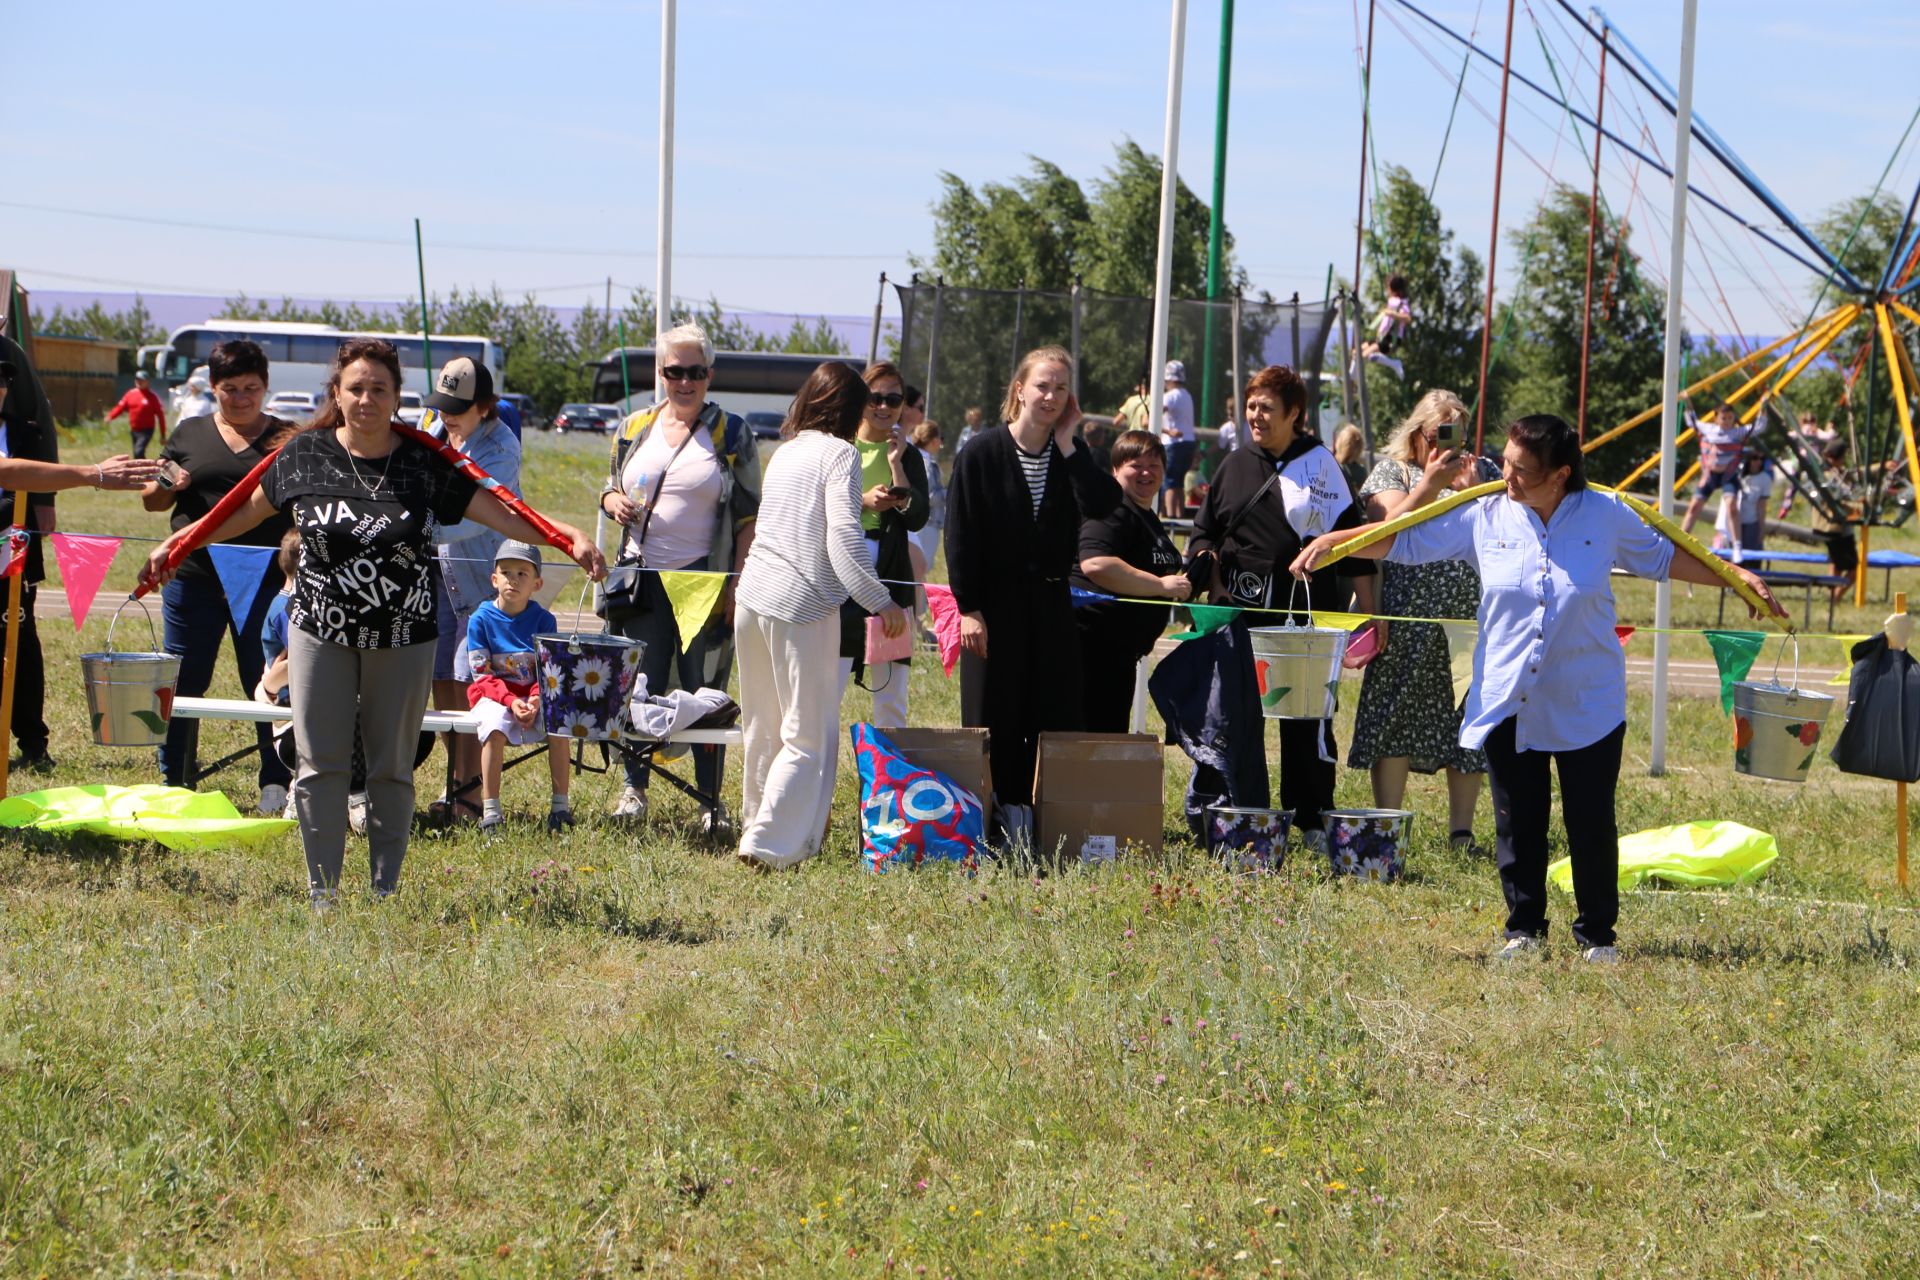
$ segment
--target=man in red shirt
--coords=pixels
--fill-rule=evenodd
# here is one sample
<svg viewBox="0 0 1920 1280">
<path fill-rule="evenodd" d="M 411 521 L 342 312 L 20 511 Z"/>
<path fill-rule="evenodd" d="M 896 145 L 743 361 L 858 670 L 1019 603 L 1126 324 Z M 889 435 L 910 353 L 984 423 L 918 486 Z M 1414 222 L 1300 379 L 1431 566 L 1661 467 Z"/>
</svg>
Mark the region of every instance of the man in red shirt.
<svg viewBox="0 0 1920 1280">
<path fill-rule="evenodd" d="M 136 372 L 136 385 L 123 396 L 106 415 L 106 420 L 111 421 L 123 414 L 128 415 L 131 434 L 132 454 L 135 458 L 145 458 L 147 450 L 157 428 L 163 443 L 165 439 L 165 412 L 160 398 L 151 390 L 148 373 Z"/>
</svg>

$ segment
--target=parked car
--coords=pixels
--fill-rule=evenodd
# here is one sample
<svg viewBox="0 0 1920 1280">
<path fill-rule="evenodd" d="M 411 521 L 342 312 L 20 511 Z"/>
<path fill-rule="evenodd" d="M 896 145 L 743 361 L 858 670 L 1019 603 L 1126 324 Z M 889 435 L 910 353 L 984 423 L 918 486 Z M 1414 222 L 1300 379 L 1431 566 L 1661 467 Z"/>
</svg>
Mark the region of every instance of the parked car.
<svg viewBox="0 0 1920 1280">
<path fill-rule="evenodd" d="M 557 433 L 576 432 L 606 433 L 610 428 L 609 423 L 594 406 L 583 403 L 563 404 L 551 423 Z"/>
<path fill-rule="evenodd" d="M 297 391 L 281 391 L 273 393 L 263 409 L 266 414 L 286 421 L 302 425 L 310 421 L 320 408 L 318 398 L 314 393 Z"/>
<path fill-rule="evenodd" d="M 606 430 L 615 432 L 625 420 L 629 412 L 617 404 L 597 403 L 590 407 L 600 414 L 606 424 Z"/>
<path fill-rule="evenodd" d="M 395 415 L 400 421 L 410 426 L 418 428 L 423 420 L 425 408 L 422 396 L 417 392 L 402 390 L 399 396 L 399 406 Z"/>
<path fill-rule="evenodd" d="M 778 440 L 785 420 L 785 414 L 769 411 L 751 411 L 744 415 L 747 425 L 758 440 Z"/>
<path fill-rule="evenodd" d="M 530 396 L 520 393 L 504 393 L 499 398 L 503 401 L 510 401 L 519 412 L 522 429 L 533 428 L 544 430 L 550 428 L 551 424 Z"/>
</svg>

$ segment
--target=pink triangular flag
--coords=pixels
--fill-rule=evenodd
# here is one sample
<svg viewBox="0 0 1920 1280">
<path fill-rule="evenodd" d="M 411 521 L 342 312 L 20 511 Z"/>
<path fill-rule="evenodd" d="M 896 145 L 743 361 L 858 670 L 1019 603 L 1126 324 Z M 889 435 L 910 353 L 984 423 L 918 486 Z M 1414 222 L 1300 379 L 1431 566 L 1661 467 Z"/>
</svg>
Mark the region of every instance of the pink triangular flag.
<svg viewBox="0 0 1920 1280">
<path fill-rule="evenodd" d="M 924 587 L 933 621 L 943 670 L 950 677 L 961 653 L 961 614 L 950 587 L 941 584 L 927 583 Z"/>
<path fill-rule="evenodd" d="M 1637 629 L 1631 626 L 1617 625 L 1615 629 L 1617 640 L 1624 650 L 1629 640 Z"/>
<path fill-rule="evenodd" d="M 121 538 L 96 535 L 76 535 L 55 532 L 51 536 L 59 571 L 76 630 L 83 627 L 91 605 L 121 544 Z"/>
</svg>

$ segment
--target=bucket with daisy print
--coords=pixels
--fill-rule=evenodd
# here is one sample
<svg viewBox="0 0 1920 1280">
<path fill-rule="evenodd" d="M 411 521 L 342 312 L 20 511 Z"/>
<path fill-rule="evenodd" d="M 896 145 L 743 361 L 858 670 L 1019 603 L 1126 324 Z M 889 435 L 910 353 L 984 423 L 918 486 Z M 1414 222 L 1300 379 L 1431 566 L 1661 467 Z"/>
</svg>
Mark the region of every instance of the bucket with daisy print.
<svg viewBox="0 0 1920 1280">
<path fill-rule="evenodd" d="M 539 693 L 547 734 L 589 741 L 619 742 L 629 733 L 628 703 L 645 644 L 610 633 L 547 633 L 535 637 L 539 665 Z"/>
</svg>

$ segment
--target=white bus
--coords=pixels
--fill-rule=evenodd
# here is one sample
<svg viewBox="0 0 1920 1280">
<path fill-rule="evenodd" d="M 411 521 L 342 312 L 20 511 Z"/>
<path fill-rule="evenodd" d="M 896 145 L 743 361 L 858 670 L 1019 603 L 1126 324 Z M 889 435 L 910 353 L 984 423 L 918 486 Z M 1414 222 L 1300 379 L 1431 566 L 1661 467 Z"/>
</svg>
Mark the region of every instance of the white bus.
<svg viewBox="0 0 1920 1280">
<path fill-rule="evenodd" d="M 725 410 L 743 417 L 762 437 L 775 436 L 793 398 L 810 373 L 823 361 L 840 360 L 860 372 L 866 366 L 863 359 L 847 356 L 754 352 L 716 351 L 708 395 Z M 626 348 L 612 350 L 596 364 L 590 400 L 619 406 L 625 414 L 655 403 L 655 362 L 652 348 Z"/>
<path fill-rule="evenodd" d="M 323 393 L 340 342 L 353 337 L 378 338 L 392 343 L 399 353 L 406 389 L 425 395 L 431 390 L 425 343 L 418 334 L 352 332 L 321 324 L 257 321 L 218 318 L 174 330 L 166 344 L 142 347 L 138 354 L 139 367 L 152 373 L 156 387 L 182 388 L 195 371 L 203 369 L 213 348 L 221 342 L 244 338 L 259 344 L 270 363 L 270 390 Z M 494 340 L 479 335 L 433 335 L 430 342 L 435 368 L 462 354 L 488 366 L 497 390 L 502 388 L 503 349 Z"/>
</svg>

